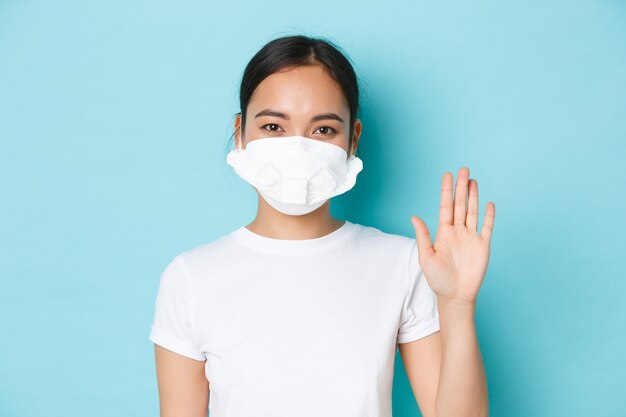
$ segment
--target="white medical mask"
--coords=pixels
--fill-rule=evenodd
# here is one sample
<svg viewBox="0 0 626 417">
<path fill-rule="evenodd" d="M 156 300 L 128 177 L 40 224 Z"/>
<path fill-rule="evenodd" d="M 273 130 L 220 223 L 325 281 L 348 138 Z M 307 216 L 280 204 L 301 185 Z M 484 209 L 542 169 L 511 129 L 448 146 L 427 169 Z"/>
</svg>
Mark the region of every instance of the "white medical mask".
<svg viewBox="0 0 626 417">
<path fill-rule="evenodd" d="M 240 177 L 255 187 L 266 201 L 277 210 L 287 215 L 301 215 L 309 213 L 318 208 L 330 198 L 350 190 L 355 184 L 357 175 L 363 168 L 362 160 L 354 155 L 348 156 L 345 150 L 337 145 L 301 136 L 258 138 L 249 142 L 245 149 L 231 150 L 227 156 L 227 162 Z"/>
</svg>

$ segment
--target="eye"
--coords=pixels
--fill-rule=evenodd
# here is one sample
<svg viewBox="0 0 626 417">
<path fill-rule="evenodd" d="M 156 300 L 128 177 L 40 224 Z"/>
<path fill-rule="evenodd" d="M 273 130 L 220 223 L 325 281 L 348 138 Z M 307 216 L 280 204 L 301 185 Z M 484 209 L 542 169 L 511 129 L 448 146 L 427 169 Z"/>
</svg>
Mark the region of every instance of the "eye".
<svg viewBox="0 0 626 417">
<path fill-rule="evenodd" d="M 272 132 L 276 132 L 276 130 L 272 129 L 273 128 L 267 129 L 265 128 L 269 126 L 280 128 L 277 124 L 272 123 L 261 126 L 261 129 L 266 130 Z"/>
<path fill-rule="evenodd" d="M 322 133 L 322 135 L 328 135 L 332 134 L 337 133 L 337 129 L 336 131 L 334 128 L 327 126 L 323 126 L 318 129 L 319 130 L 324 129 L 328 132 L 329 129 L 331 131 L 328 133 Z"/>
</svg>

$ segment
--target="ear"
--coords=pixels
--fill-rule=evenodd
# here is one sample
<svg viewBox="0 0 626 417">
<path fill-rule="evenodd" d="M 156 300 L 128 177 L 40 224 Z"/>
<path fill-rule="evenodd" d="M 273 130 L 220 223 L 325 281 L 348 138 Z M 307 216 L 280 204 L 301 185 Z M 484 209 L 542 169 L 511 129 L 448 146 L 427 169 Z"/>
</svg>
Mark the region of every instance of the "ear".
<svg viewBox="0 0 626 417">
<path fill-rule="evenodd" d="M 241 118 L 242 116 L 240 111 L 236 116 L 234 123 L 235 133 L 235 144 L 236 148 L 242 148 L 241 125 Z"/>
</svg>

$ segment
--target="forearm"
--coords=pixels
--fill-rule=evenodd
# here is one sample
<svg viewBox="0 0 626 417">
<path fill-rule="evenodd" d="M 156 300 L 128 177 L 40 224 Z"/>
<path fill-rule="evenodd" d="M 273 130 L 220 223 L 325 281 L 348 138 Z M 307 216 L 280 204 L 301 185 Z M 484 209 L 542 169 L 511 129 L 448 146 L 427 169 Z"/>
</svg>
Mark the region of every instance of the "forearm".
<svg viewBox="0 0 626 417">
<path fill-rule="evenodd" d="M 475 304 L 467 304 L 448 301 L 438 296 L 438 310 L 440 318 L 440 328 L 442 343 L 442 359 L 436 401 L 436 417 L 484 417 L 488 415 L 488 392 L 485 371 L 476 333 L 474 316 Z"/>
</svg>

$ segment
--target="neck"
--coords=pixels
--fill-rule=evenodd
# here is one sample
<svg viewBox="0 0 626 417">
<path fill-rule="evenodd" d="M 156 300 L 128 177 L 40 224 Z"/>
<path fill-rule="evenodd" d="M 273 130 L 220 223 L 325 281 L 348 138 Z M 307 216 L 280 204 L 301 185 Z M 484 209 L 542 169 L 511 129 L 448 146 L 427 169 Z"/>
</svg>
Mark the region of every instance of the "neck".
<svg viewBox="0 0 626 417">
<path fill-rule="evenodd" d="M 330 213 L 330 199 L 317 209 L 309 213 L 297 216 L 293 215 L 287 215 L 276 210 L 263 199 L 262 196 L 258 195 L 258 209 L 256 218 L 249 224 L 246 227 L 250 230 L 260 235 L 272 238 L 292 240 L 297 239 L 311 239 L 321 237 L 330 233 L 338 229 L 344 224 L 343 220 L 333 218 Z"/>
</svg>

